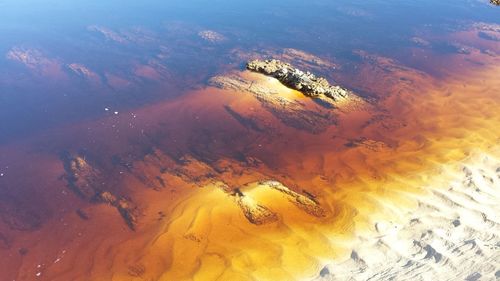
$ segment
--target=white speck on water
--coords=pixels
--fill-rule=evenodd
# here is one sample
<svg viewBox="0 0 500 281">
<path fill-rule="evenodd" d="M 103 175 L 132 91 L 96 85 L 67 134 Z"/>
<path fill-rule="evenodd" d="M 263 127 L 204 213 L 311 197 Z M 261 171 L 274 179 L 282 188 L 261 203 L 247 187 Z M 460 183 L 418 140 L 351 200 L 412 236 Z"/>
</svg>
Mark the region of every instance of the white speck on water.
<svg viewBox="0 0 500 281">
<path fill-rule="evenodd" d="M 116 111 L 114 113 L 115 115 L 119 115 L 117 114 L 120 112 Z"/>
<path fill-rule="evenodd" d="M 40 277 L 41 276 L 41 272 L 37 272 L 35 275 L 37 276 L 35 277 Z"/>
<path fill-rule="evenodd" d="M 105 111 L 109 111 L 109 108 L 107 107 L 104 108 Z"/>
<path fill-rule="evenodd" d="M 4 175 L 4 173 L 0 173 L 0 177 L 3 177 Z"/>
</svg>

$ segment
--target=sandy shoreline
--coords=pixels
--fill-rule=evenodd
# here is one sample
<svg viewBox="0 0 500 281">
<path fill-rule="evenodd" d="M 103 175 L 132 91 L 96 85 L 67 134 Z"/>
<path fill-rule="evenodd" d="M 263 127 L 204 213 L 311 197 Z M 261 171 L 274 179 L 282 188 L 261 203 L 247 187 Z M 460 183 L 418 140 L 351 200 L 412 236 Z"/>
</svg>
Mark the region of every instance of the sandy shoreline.
<svg viewBox="0 0 500 281">
<path fill-rule="evenodd" d="M 325 266 L 316 280 L 436 280 L 498 280 L 500 276 L 500 160 L 498 149 L 496 154 L 478 152 L 453 168 L 444 172 L 447 179 L 452 174 L 451 182 L 437 178 L 435 183 L 423 188 L 427 193 L 423 195 L 407 195 L 418 202 L 418 207 L 414 209 L 403 209 L 395 202 L 384 202 L 384 209 L 388 209 L 394 216 L 394 220 L 377 220 L 374 215 L 372 232 L 357 233 L 350 256 Z"/>
</svg>

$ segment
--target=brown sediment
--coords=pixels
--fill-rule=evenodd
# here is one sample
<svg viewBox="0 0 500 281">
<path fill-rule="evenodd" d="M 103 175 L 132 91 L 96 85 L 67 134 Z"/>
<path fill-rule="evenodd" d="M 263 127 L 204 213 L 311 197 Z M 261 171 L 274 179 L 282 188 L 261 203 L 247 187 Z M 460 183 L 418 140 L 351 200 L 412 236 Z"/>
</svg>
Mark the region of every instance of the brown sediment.
<svg viewBox="0 0 500 281">
<path fill-rule="evenodd" d="M 396 61 L 364 52 L 357 52 L 361 59 L 356 84 L 377 97 L 377 103 L 345 109 L 349 104 L 328 108 L 320 106 L 307 97 L 258 74 L 225 75 L 229 80 L 216 80 L 214 85 L 227 85 L 198 90 L 174 101 L 159 104 L 135 111 L 138 130 L 125 126 L 115 136 L 109 132 L 110 124 L 117 124 L 116 116 L 103 121 L 92 136 L 82 134 L 91 123 L 67 129 L 65 133 L 78 136 L 68 145 L 73 152 L 82 147 L 101 153 L 100 164 L 91 169 L 74 155 L 68 171 L 79 170 L 84 177 L 70 180 L 73 184 L 92 183 L 85 175 L 104 174 L 114 182 L 90 191 L 82 187 L 82 194 L 96 194 L 118 209 L 124 193 L 143 209 L 143 215 L 137 219 L 136 232 L 129 231 L 110 206 L 71 199 L 86 214 L 87 220 L 73 210 L 53 219 L 42 217 L 35 236 L 43 238 L 41 243 L 30 231 L 11 239 L 14 228 L 1 232 L 10 247 L 0 250 L 16 257 L 1 263 L 2 270 L 10 279 L 31 280 L 40 271 L 39 280 L 287 280 L 316 277 L 325 261 L 352 254 L 350 242 L 357 231 L 376 230 L 373 220 L 374 214 L 384 219 L 384 200 L 394 202 L 398 207 L 411 209 L 418 203 L 411 198 L 425 192 L 421 188 L 442 170 L 478 150 L 488 151 L 499 143 L 500 106 L 497 94 L 500 89 L 498 59 L 473 52 L 469 56 L 489 64 L 451 73 L 443 81 L 401 65 Z M 312 112 L 329 112 L 336 122 L 307 121 Z M 60 172 L 64 171 L 58 159 L 44 159 L 42 163 Z M 85 138 L 107 145 L 104 149 L 89 145 Z M 133 147 L 129 142 L 136 137 L 143 146 Z M 60 194 L 62 189 L 46 190 L 49 195 Z M 278 95 L 289 102 L 280 108 Z M 305 123 L 321 129 L 307 131 Z M 20 216 L 22 222 L 30 222 L 29 218 Z M 27 250 L 21 258 L 20 248 Z"/>
</svg>

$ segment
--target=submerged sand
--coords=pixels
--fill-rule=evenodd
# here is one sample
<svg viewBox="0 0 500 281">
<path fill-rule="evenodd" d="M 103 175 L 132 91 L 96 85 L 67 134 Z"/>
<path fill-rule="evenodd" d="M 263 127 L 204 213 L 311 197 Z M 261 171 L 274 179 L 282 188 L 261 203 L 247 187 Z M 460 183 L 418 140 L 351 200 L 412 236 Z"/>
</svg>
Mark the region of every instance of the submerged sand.
<svg viewBox="0 0 500 281">
<path fill-rule="evenodd" d="M 36 174 L 47 201 L 58 202 L 53 212 L 61 215 L 32 230 L 5 232 L 5 259 L 1 260 L 2 273 L 14 280 L 286 280 L 357 280 L 374 279 L 419 280 L 494 279 L 498 270 L 498 190 L 500 103 L 498 96 L 500 88 L 498 58 L 477 51 L 464 58 L 451 57 L 447 62 L 452 73 L 436 78 L 391 59 L 364 52 L 356 52 L 360 59 L 351 87 L 373 93 L 373 97 L 337 104 L 318 103 L 268 77 L 241 71 L 220 74 L 216 80 L 228 82 L 197 90 L 180 98 L 102 119 L 52 131 L 49 135 L 71 135 L 69 142 L 53 143 L 45 136 L 0 150 L 11 158 L 33 159 L 30 166 L 12 163 L 17 183 L 35 185 L 23 173 Z M 65 148 L 74 153 L 86 147 L 88 164 L 107 176 L 103 188 L 134 203 L 139 213 L 135 232 L 127 227 L 115 206 L 81 199 L 69 191 L 64 180 L 64 168 L 57 154 L 45 152 L 34 159 L 32 143 Z M 9 210 L 15 224 L 30 215 Z M 75 212 L 76 207 L 89 218 Z"/>
</svg>

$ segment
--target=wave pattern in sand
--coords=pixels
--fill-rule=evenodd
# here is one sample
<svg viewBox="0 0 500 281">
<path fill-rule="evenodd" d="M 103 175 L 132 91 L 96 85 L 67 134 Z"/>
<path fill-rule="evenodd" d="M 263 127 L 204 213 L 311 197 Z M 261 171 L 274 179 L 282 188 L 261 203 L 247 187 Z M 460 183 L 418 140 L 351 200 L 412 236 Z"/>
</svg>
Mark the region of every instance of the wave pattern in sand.
<svg viewBox="0 0 500 281">
<path fill-rule="evenodd" d="M 430 187 L 427 195 L 415 197 L 418 202 L 418 208 L 407 210 L 398 216 L 406 218 L 399 221 L 374 221 L 375 232 L 358 236 L 356 245 L 348 259 L 325 267 L 317 280 L 425 280 L 494 280 L 500 278 L 500 201 L 500 160 L 481 153 L 454 171 L 454 179 L 451 183 L 440 182 L 434 187 Z M 398 206 L 388 206 L 396 212 L 402 211 Z"/>
</svg>

